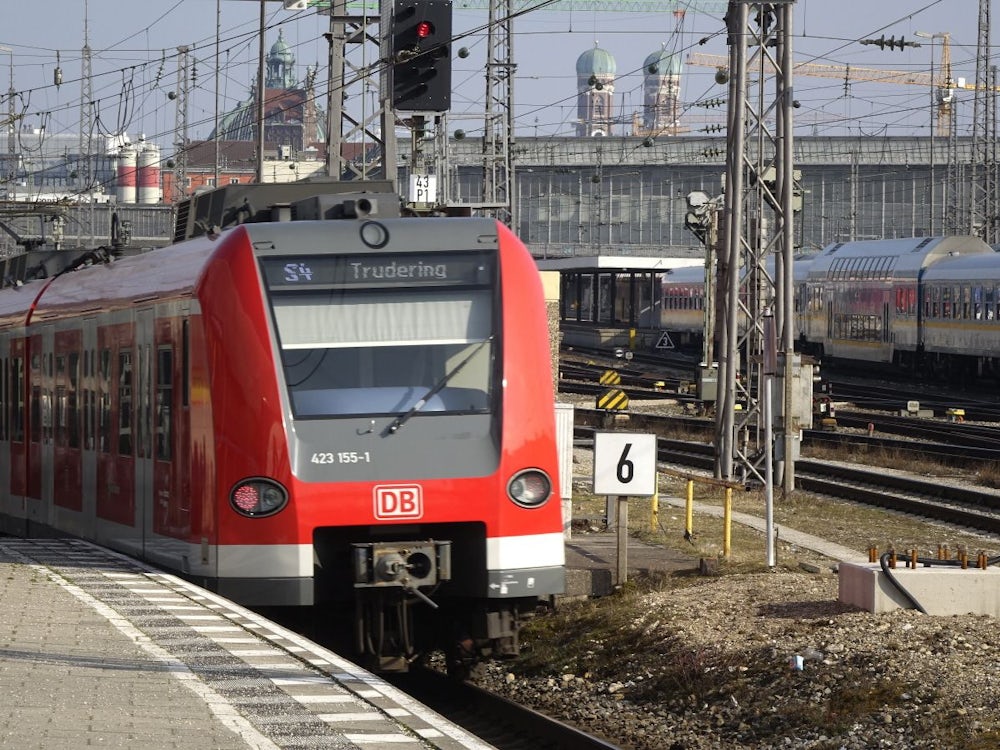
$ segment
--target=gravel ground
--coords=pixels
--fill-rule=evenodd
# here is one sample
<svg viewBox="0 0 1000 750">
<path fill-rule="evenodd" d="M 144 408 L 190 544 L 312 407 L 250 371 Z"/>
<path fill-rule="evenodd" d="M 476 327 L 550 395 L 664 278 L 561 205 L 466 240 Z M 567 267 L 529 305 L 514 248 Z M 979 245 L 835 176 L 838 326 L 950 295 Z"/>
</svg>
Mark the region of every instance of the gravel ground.
<svg viewBox="0 0 1000 750">
<path fill-rule="evenodd" d="M 685 574 L 635 583 L 606 599 L 562 603 L 554 614 L 535 619 L 523 632 L 523 655 L 514 662 L 485 665 L 476 683 L 633 750 L 813 748 L 856 750 L 875 748 L 1000 748 L 1000 648 L 997 619 L 985 616 L 927 616 L 910 609 L 875 615 L 839 603 L 835 560 L 825 560 L 805 550 L 785 550 L 773 570 L 758 564 L 720 564 L 716 575 Z M 1000 540 L 886 513 L 880 533 L 899 531 L 921 549 L 933 550 L 943 539 L 996 555 Z M 824 510 L 811 516 L 811 505 L 797 512 L 794 526 L 803 531 L 830 530 L 832 540 L 863 552 L 871 540 L 872 516 L 859 513 L 856 529 L 839 517 L 833 529 Z M 586 455 L 577 454 L 577 474 L 587 476 Z"/>
<path fill-rule="evenodd" d="M 996 620 L 985 616 L 931 617 L 909 610 L 873 616 L 838 604 L 836 576 L 781 571 L 702 579 L 607 601 L 604 606 L 627 608 L 631 619 L 612 634 L 594 624 L 590 604 L 578 611 L 601 635 L 593 638 L 556 628 L 535 630 L 524 658 L 515 665 L 490 665 L 478 683 L 628 748 L 637 750 L 751 748 L 1000 748 L 1000 663 Z M 793 668 L 795 656 L 802 657 L 802 670 Z M 560 641 L 556 649 L 544 639 Z"/>
</svg>

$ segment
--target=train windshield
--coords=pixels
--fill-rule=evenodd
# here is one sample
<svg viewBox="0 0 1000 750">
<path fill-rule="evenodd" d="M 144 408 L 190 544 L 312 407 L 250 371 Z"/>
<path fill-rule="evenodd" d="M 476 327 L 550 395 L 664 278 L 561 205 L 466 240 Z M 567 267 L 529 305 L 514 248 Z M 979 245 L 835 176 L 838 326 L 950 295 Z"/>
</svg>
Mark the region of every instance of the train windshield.
<svg viewBox="0 0 1000 750">
<path fill-rule="evenodd" d="M 377 414 L 436 413 L 483 413 L 490 409 L 494 375 L 494 320 L 491 272 L 484 268 L 475 278 L 481 283 L 421 284 L 334 284 L 277 289 L 272 283 L 271 295 L 286 384 L 296 417 L 321 417 Z"/>
</svg>

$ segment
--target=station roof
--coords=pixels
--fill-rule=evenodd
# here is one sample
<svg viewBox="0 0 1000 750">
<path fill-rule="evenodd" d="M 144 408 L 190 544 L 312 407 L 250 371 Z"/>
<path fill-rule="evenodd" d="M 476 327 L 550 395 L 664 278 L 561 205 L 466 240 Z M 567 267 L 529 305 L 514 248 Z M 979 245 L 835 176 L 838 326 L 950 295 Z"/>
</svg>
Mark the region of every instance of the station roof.
<svg viewBox="0 0 1000 750">
<path fill-rule="evenodd" d="M 678 268 L 704 265 L 704 259 L 686 257 L 646 257 L 599 255 L 552 259 L 540 259 L 536 261 L 539 271 L 599 271 L 606 270 L 629 271 L 665 271 Z"/>
</svg>

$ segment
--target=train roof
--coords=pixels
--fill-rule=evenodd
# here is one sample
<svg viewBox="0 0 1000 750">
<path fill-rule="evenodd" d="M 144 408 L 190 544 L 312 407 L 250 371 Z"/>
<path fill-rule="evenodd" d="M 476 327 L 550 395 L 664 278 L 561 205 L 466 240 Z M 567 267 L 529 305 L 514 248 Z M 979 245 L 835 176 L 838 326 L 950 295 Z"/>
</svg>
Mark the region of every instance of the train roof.
<svg viewBox="0 0 1000 750">
<path fill-rule="evenodd" d="M 325 253 L 339 233 L 350 233 L 356 240 L 363 223 L 356 220 L 313 220 L 248 223 L 224 230 L 213 239 L 206 235 L 139 254 L 102 262 L 98 258 L 74 270 L 67 270 L 52 277 L 0 290 L 0 327 L 24 325 L 31 310 L 31 323 L 70 312 L 74 314 L 127 308 L 137 303 L 194 295 L 204 272 L 214 256 L 237 241 L 252 244 L 258 254 Z M 392 217 L 378 220 L 390 234 L 405 222 L 407 247 L 396 246 L 393 253 L 406 252 L 411 244 L 415 250 L 428 247 L 462 249 L 495 246 L 498 222 L 489 218 L 461 217 L 426 219 Z"/>
<path fill-rule="evenodd" d="M 971 236 L 948 236 L 856 241 L 830 244 L 814 257 L 809 274 L 810 279 L 822 279 L 836 277 L 857 279 L 867 277 L 883 279 L 894 278 L 916 278 L 922 270 L 943 258 L 993 253 L 992 249 L 979 238 Z"/>
<path fill-rule="evenodd" d="M 989 253 L 942 258 L 939 262 L 934 264 L 923 273 L 922 278 L 925 282 L 936 281 L 960 281 L 990 284 L 1000 282 L 1000 255 L 996 251 Z"/>
<path fill-rule="evenodd" d="M 190 292 L 215 249 L 225 241 L 228 232 L 217 242 L 204 238 L 113 260 L 107 263 L 97 262 L 51 277 L 0 291 L 0 326 L 23 325 L 28 312 L 34 306 L 32 321 L 37 322 L 66 309 L 82 312 L 125 307 L 141 301 Z"/>
<path fill-rule="evenodd" d="M 696 266 L 691 266 L 667 270 L 662 277 L 662 284 L 666 286 L 680 284 L 688 284 L 703 283 L 705 274 L 704 265 L 700 264 Z M 805 279 L 815 254 L 805 253 L 796 255 L 793 259 L 793 273 L 796 281 L 801 281 Z M 772 274 L 775 265 L 772 255 L 765 265 Z"/>
</svg>

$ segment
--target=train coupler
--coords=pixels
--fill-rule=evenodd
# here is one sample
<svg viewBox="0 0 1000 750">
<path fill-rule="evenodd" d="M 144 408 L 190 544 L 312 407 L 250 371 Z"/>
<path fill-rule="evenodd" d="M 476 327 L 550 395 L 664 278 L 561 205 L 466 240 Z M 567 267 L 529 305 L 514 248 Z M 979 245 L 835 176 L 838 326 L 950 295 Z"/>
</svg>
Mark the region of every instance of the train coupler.
<svg viewBox="0 0 1000 750">
<path fill-rule="evenodd" d="M 430 540 L 418 542 L 353 543 L 353 575 L 355 588 L 380 587 L 399 587 L 415 595 L 432 606 L 436 606 L 428 597 L 418 590 L 421 586 L 432 586 L 451 579 L 451 542 Z"/>
</svg>

